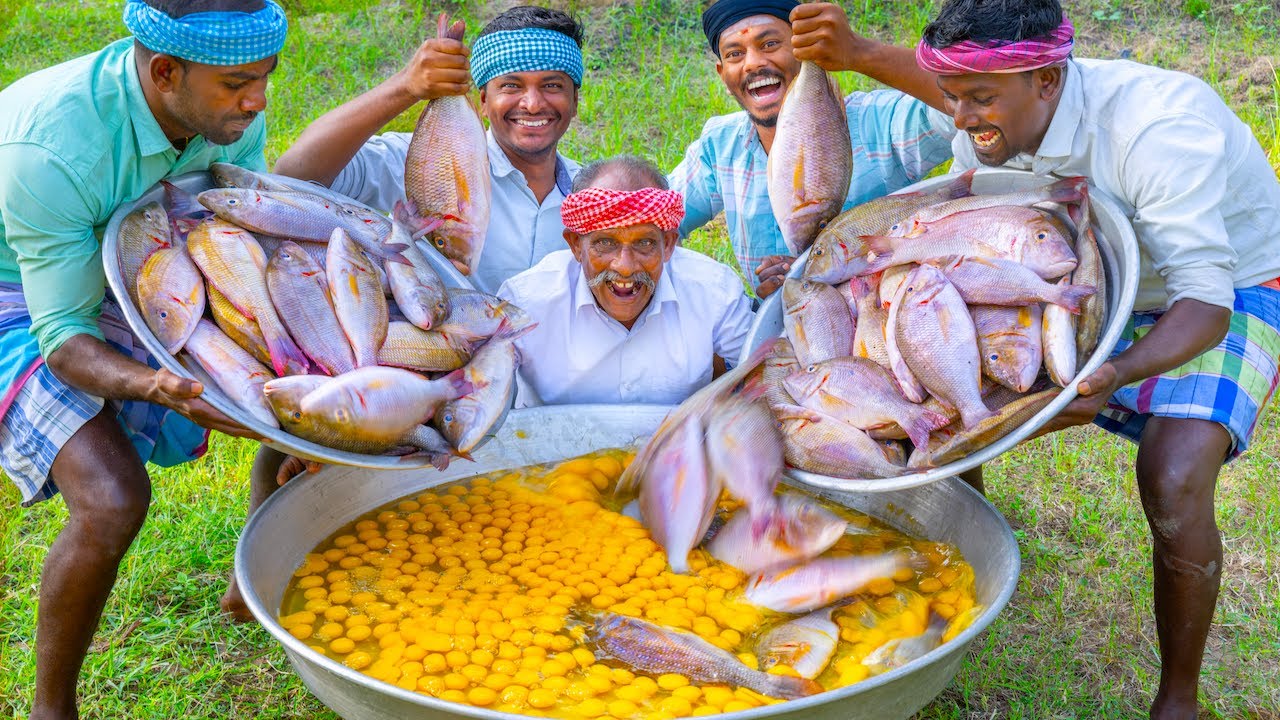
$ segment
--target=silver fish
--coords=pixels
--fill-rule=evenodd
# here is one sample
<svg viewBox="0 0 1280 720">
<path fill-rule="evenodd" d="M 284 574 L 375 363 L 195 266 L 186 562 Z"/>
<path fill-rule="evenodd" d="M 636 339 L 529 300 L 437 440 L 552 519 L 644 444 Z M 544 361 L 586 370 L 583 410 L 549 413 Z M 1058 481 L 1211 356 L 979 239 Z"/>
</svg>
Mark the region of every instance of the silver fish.
<svg viewBox="0 0 1280 720">
<path fill-rule="evenodd" d="M 765 399 L 770 408 L 780 404 L 796 404 L 794 400 L 784 387 L 783 383 L 787 375 L 800 368 L 789 340 L 782 338 L 777 341 L 773 353 L 765 360 L 762 373 L 762 380 L 766 388 Z"/>
<path fill-rule="evenodd" d="M 127 290 L 136 305 L 138 305 L 137 282 L 139 272 L 150 255 L 158 249 L 173 246 L 169 219 L 162 205 L 158 202 L 150 202 L 129 213 L 122 221 L 119 230 L 118 259 Z"/>
<path fill-rule="evenodd" d="M 165 247 L 157 250 L 147 259 L 137 276 L 137 291 L 139 308 L 146 323 L 170 354 L 176 354 L 194 331 L 205 310 L 206 300 L 204 279 L 185 250 L 178 247 Z"/>
<path fill-rule="evenodd" d="M 199 203 L 196 196 L 166 180 L 161 180 L 165 193 L 166 202 L 168 206 L 168 215 L 174 244 L 185 247 L 185 241 L 190 232 L 198 225 L 214 215 L 213 213 Z"/>
<path fill-rule="evenodd" d="M 1072 313 L 1078 313 L 1084 299 L 1094 294 L 1095 287 L 1083 285 L 1057 285 L 1049 283 L 1022 264 L 999 258 L 973 257 L 958 257 L 939 265 L 944 274 L 960 294 L 964 301 L 971 305 L 996 305 L 1020 307 L 1037 303 L 1052 303 L 1063 307 Z"/>
<path fill-rule="evenodd" d="M 411 323 L 424 330 L 431 330 L 449 317 L 451 309 L 449 298 L 443 281 L 428 262 L 426 256 L 409 240 L 408 233 L 399 222 L 394 222 L 391 238 L 392 243 L 399 242 L 408 246 L 401 253 L 408 263 L 388 262 L 384 264 L 386 279 L 397 305 Z"/>
<path fill-rule="evenodd" d="M 815 502 L 795 493 L 785 493 L 763 513 L 763 522 L 757 524 L 749 513 L 737 511 L 707 545 L 707 550 L 716 558 L 748 574 L 777 569 L 816 557 L 828 549 L 844 535 L 848 523 Z"/>
<path fill-rule="evenodd" d="M 862 300 L 866 295 L 878 293 L 878 276 L 862 277 L 857 276 L 835 286 L 845 300 L 856 328 L 859 310 Z"/>
<path fill-rule="evenodd" d="M 1096 292 L 1082 302 L 1080 316 L 1077 321 L 1076 341 L 1078 358 L 1083 362 L 1091 356 L 1102 332 L 1107 304 L 1106 280 L 1096 234 L 1092 224 L 1088 199 L 1080 204 L 1077 226 L 1082 229 L 1076 237 L 1075 250 L 1080 262 L 1072 275 L 1072 282 L 1096 287 Z"/>
<path fill-rule="evenodd" d="M 822 673 L 834 655 L 839 638 L 839 627 L 830 619 L 834 608 L 827 607 L 778 625 L 759 637 L 754 648 L 760 668 L 767 670 L 780 663 L 791 667 L 802 677 L 813 679 Z"/>
<path fill-rule="evenodd" d="M 824 557 L 774 572 L 755 575 L 749 578 L 743 600 L 755 605 L 780 612 L 793 613 L 804 613 L 829 604 L 859 591 L 874 580 L 890 577 L 899 570 L 909 566 L 906 556 L 900 552 L 868 556 Z"/>
<path fill-rule="evenodd" d="M 886 369 L 865 358 L 847 357 L 812 365 L 787 377 L 784 384 L 788 392 L 803 406 L 833 416 L 862 430 L 870 430 L 894 424 L 906 430 L 914 444 L 926 444 L 929 432 L 949 424 L 950 418 L 903 398 L 895 381 Z"/>
<path fill-rule="evenodd" d="M 362 367 L 334 378 L 302 398 L 299 409 L 303 415 L 315 415 L 346 436 L 364 442 L 391 447 L 416 427 L 431 418 L 437 407 L 472 389 L 460 370 L 438 380 L 431 381 L 409 371 L 384 367 Z"/>
<path fill-rule="evenodd" d="M 750 668 L 730 653 L 715 646 L 695 634 L 658 626 L 640 619 L 609 613 L 597 615 L 588 629 L 588 636 L 603 656 L 617 659 L 641 672 L 653 674 L 678 673 L 685 675 L 698 684 L 724 683 L 736 687 L 744 687 L 767 696 L 788 699 L 803 697 L 821 692 L 822 688 L 810 679 L 771 674 Z"/>
<path fill-rule="evenodd" d="M 239 227 L 217 219 L 210 219 L 193 229 L 188 237 L 188 248 L 192 258 L 212 286 L 245 317 L 256 321 L 269 350 L 273 369 L 277 375 L 305 373 L 310 365 L 306 356 L 296 344 L 281 321 L 272 303 L 266 284 L 267 258 L 253 236 Z"/>
<path fill-rule="evenodd" d="M 461 452 L 470 452 L 483 438 L 492 433 L 511 404 L 519 358 L 514 341 L 537 325 L 532 323 L 514 331 L 508 323 L 480 348 L 462 371 L 473 389 L 444 405 L 436 414 L 434 422 L 438 430 Z"/>
<path fill-rule="evenodd" d="M 874 674 L 880 674 L 903 666 L 925 655 L 941 645 L 942 638 L 948 625 L 946 619 L 932 612 L 929 623 L 923 634 L 907 638 L 894 638 L 875 649 L 862 660 L 862 664 L 868 666 Z"/>
<path fill-rule="evenodd" d="M 891 365 L 887 351 L 885 331 L 888 315 L 879 300 L 878 293 L 872 292 L 862 296 L 859 303 L 857 320 L 853 340 L 852 355 L 869 359 L 887 368 Z"/>
<path fill-rule="evenodd" d="M 855 479 L 901 476 L 905 468 L 889 461 L 877 441 L 870 438 L 865 432 L 829 415 L 798 406 L 779 406 L 775 411 L 783 429 L 785 459 L 788 465 L 805 471 L 828 476 Z"/>
<path fill-rule="evenodd" d="M 258 420 L 271 427 L 279 427 L 272 410 L 267 403 L 263 389 L 265 383 L 274 378 L 269 370 L 207 320 L 200 320 L 184 346 L 187 353 L 194 358 L 227 397 Z"/>
<path fill-rule="evenodd" d="M 386 298 L 371 260 L 342 228 L 335 228 L 330 239 L 325 274 L 336 317 L 350 344 L 357 367 L 371 367 L 378 364 L 377 355 L 385 340 L 389 320 Z"/>
<path fill-rule="evenodd" d="M 927 396 L 927 391 L 903 357 L 898 347 L 897 340 L 898 310 L 902 307 L 908 286 L 905 276 L 898 284 L 888 308 L 885 326 L 885 344 L 890 370 L 895 379 L 902 394 L 906 399 L 914 403 L 922 403 Z M 887 284 L 882 280 L 881 289 Z M 886 279 L 891 272 L 886 270 Z"/>
<path fill-rule="evenodd" d="M 938 269 L 928 265 L 919 265 L 904 284 L 901 304 L 897 312 L 896 340 L 903 358 L 919 380 L 932 394 L 959 410 L 964 427 L 972 427 L 991 414 L 982 402 L 980 391 L 981 363 L 978 353 L 977 337 L 972 318 L 962 299 Z"/>
<path fill-rule="evenodd" d="M 767 172 L 770 203 L 784 239 L 792 254 L 797 256 L 807 249 L 823 226 L 840 212 L 848 192 L 853 168 L 852 147 L 843 100 L 828 74 L 813 62 L 802 62 L 800 71 L 789 86 L 777 119 L 774 141 L 768 157 Z"/>
<path fill-rule="evenodd" d="M 1047 305 L 1044 310 L 1042 322 L 1043 328 L 1043 347 L 1045 367 L 1054 383 L 1065 388 L 1077 374 L 1076 325 L 1075 318 L 1069 311 L 1057 305 Z M 1069 277 L 1063 277 L 1060 284 L 1068 283 Z"/>
<path fill-rule="evenodd" d="M 433 329 L 449 336 L 459 343 L 478 344 L 494 336 L 505 319 L 510 330 L 520 330 L 532 322 L 526 312 L 505 300 L 481 291 L 455 288 L 446 288 L 451 310 L 447 319 Z"/>
<path fill-rule="evenodd" d="M 655 471 L 645 476 L 640 486 L 639 498 L 643 524 L 667 553 L 669 565 L 675 573 L 688 573 L 688 554 L 704 535 L 711 521 L 720 493 L 719 477 L 710 474 L 703 448 L 704 432 L 698 417 L 687 417 L 662 444 L 655 457 Z"/>
<path fill-rule="evenodd" d="M 207 305 L 217 326 L 235 342 L 250 353 L 254 358 L 266 365 L 271 365 L 269 350 L 256 321 L 246 317 L 212 286 L 208 285 L 206 289 Z"/>
<path fill-rule="evenodd" d="M 891 267 L 886 269 L 881 276 L 879 286 L 879 295 L 882 306 L 886 308 L 891 307 L 894 298 L 910 273 L 914 268 L 914 264 L 905 264 Z"/>
<path fill-rule="evenodd" d="M 913 469 L 939 466 L 961 459 L 989 445 L 1025 423 L 1052 401 L 1061 390 L 1054 388 L 1025 396 L 998 407 L 992 416 L 985 419 L 973 428 L 963 429 L 953 426 L 936 431 L 931 437 L 927 447 L 918 447 L 913 451 L 907 466 Z M 1000 405 L 996 401 L 991 405 Z"/>
<path fill-rule="evenodd" d="M 803 366 L 837 357 L 848 355 L 853 343 L 854 327 L 844 299 L 834 287 L 813 281 L 792 279 L 785 280 L 782 289 L 785 332 L 793 347 L 797 358 Z"/>
<path fill-rule="evenodd" d="M 923 226 L 962 212 L 969 212 L 1004 206 L 1016 206 L 1029 207 L 1042 203 L 1067 203 L 1080 201 L 1087 194 L 1087 180 L 1081 176 L 1062 179 L 1050 184 L 1028 190 L 1010 193 L 975 195 L 951 200 L 920 208 L 892 227 L 888 235 L 899 236 L 918 234 Z"/>
<path fill-rule="evenodd" d="M 895 265 L 931 261 L 954 256 L 981 256 L 1002 258 L 1022 263 L 1045 279 L 1058 278 L 1075 268 L 1077 260 L 1067 239 L 1041 211 L 1025 207 L 1003 206 L 953 214 L 931 223 L 922 224 L 917 233 L 901 237 L 869 237 L 864 240 L 874 256 L 862 273 L 871 274 Z"/>
<path fill-rule="evenodd" d="M 761 518 L 774 507 L 774 491 L 784 468 L 783 441 L 772 413 L 763 401 L 739 401 L 719 405 L 707 421 L 705 445 L 707 460 L 714 485 L 725 489 L 733 497 L 743 502 L 753 517 Z"/>
<path fill-rule="evenodd" d="M 438 372 L 455 370 L 464 366 L 473 357 L 470 345 L 457 343 L 448 336 L 436 331 L 425 331 L 406 321 L 393 321 L 388 324 L 387 337 L 378 353 L 378 364 L 403 368 L 423 372 Z"/>
<path fill-rule="evenodd" d="M 267 286 L 273 302 L 282 321 L 302 350 L 321 368 L 330 375 L 339 375 L 356 368 L 353 352 L 333 307 L 324 272 L 304 250 L 295 243 L 284 241 L 267 264 Z"/>
<path fill-rule="evenodd" d="M 1038 377 L 1042 361 L 1042 310 L 1039 304 L 1019 308 L 982 305 L 969 306 L 974 323 L 983 372 L 985 376 L 1006 387 L 1019 392 L 1027 392 Z"/>
</svg>

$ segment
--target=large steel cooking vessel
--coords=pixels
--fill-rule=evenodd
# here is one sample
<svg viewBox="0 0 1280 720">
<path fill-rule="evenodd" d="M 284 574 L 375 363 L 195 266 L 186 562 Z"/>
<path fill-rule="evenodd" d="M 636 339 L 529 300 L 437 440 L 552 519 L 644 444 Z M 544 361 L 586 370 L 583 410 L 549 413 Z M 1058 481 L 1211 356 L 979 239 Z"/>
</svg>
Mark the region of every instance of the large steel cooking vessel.
<svg viewBox="0 0 1280 720">
<path fill-rule="evenodd" d="M 316 653 L 285 631 L 276 619 L 285 588 L 304 556 L 336 529 L 371 510 L 399 498 L 442 483 L 482 473 L 559 460 L 603 448 L 623 446 L 651 433 L 670 408 L 634 405 L 587 406 L 577 405 L 513 410 L 494 440 L 476 453 L 474 463 L 457 462 L 444 473 L 399 470 L 375 472 L 334 467 L 295 480 L 276 493 L 248 520 L 236 552 L 236 575 L 253 615 L 284 647 L 290 662 L 316 697 L 348 720 L 399 720 L 455 718 L 516 719 L 523 716 L 452 703 L 383 683 Z M 994 620 L 1014 591 L 1020 564 L 1017 546 L 1009 527 L 991 504 L 955 478 L 900 492 L 872 493 L 818 489 L 821 496 L 871 515 L 911 534 L 956 545 L 975 571 L 977 600 L 985 609 L 979 618 L 953 641 L 903 667 L 850 686 L 805 699 L 728 714 L 725 718 L 793 718 L 797 720 L 889 720 L 908 717 L 940 693 L 958 670 L 967 647 Z"/>
<path fill-rule="evenodd" d="M 789 476 L 810 487 L 841 489 L 853 487 L 865 492 L 883 492 L 917 487 L 948 478 L 992 460 L 1017 446 L 1065 408 L 1077 395 L 1076 385 L 1106 361 L 1114 348 L 1131 314 L 1138 288 L 1139 250 L 1130 222 L 1116 203 L 1091 185 L 1090 202 L 1107 283 L 1107 302 L 1103 332 L 1091 357 L 1079 363 L 1077 377 L 1044 408 L 1021 426 L 985 448 L 960 460 L 939 467 L 891 478 L 853 480 L 788 469 Z M 1019 191 L 1042 186 L 1054 179 L 1008 168 L 983 168 L 976 172 L 972 184 L 973 194 L 990 194 Z M 775 292 L 763 301 L 744 345 L 740 361 L 745 361 L 759 344 L 783 334 L 782 292 Z M 953 180 L 955 176 L 941 176 L 922 181 L 899 192 L 932 191 Z M 791 267 L 788 277 L 801 278 L 808 258 L 808 250 Z"/>
<path fill-rule="evenodd" d="M 132 303 L 118 259 L 119 229 L 121 221 L 135 209 L 147 203 L 164 199 L 163 187 L 158 184 L 134 201 L 121 206 L 112 216 L 104 234 L 102 250 L 106 280 L 130 327 L 146 348 L 163 367 L 181 376 L 199 380 L 205 388 L 201 396 L 222 413 L 261 436 L 265 444 L 285 453 L 322 463 L 374 468 L 416 468 L 429 466 L 429 459 L 423 455 L 404 457 L 361 454 L 334 449 L 305 440 L 266 424 L 234 403 L 221 391 L 204 370 L 195 363 L 185 364 L 169 354 L 147 325 L 138 309 Z M 455 267 L 432 248 L 425 247 L 423 254 L 448 286 L 471 289 L 472 285 Z M 211 176 L 205 172 L 195 172 L 168 179 L 180 188 L 194 194 L 213 187 Z M 356 201 L 333 193 L 325 188 L 282 176 L 272 176 L 279 182 L 357 205 Z"/>
</svg>

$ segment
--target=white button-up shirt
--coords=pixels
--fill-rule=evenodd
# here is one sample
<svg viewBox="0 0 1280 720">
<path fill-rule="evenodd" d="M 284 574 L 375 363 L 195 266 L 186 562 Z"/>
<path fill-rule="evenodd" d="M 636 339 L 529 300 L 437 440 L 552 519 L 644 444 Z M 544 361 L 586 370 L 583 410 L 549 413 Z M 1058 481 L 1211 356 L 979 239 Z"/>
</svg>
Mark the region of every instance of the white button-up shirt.
<svg viewBox="0 0 1280 720">
<path fill-rule="evenodd" d="M 740 279 L 729 267 L 696 252 L 678 247 L 665 265 L 649 304 L 629 330 L 606 313 L 594 299 L 582 269 L 569 250 L 553 252 L 533 268 L 507 281 L 497 293 L 528 312 L 538 326 L 517 341 L 521 362 L 518 380 L 517 406 L 576 403 L 632 403 L 677 404 L 711 380 L 713 354 L 732 361 L 738 357 L 754 317 Z"/>
<path fill-rule="evenodd" d="M 571 183 L 579 168 L 578 164 L 557 153 L 556 184 L 540 204 L 522 172 L 515 168 L 490 131 L 486 135 L 491 174 L 492 198 L 488 231 L 478 264 L 470 279 L 477 289 L 492 293 L 507 279 L 531 267 L 549 253 L 565 247 L 560 210 L 562 200 L 571 190 Z M 391 132 L 372 137 L 333 181 L 332 189 L 385 212 L 390 212 L 396 202 L 405 200 L 404 181 L 405 161 L 412 133 Z"/>
<path fill-rule="evenodd" d="M 1280 184 L 1260 145 L 1246 126 L 1208 85 L 1193 76 L 1126 61 L 1080 60 L 1068 62 L 1062 98 L 1037 153 L 1013 157 L 1006 166 L 1064 177 L 1082 175 L 1121 207 L 1132 223 L 1140 248 L 1141 263 L 1136 312 L 1166 309 L 1179 299 L 1188 298 L 1232 309 L 1234 288 L 1252 287 L 1280 276 Z M 954 173 L 980 166 L 967 133 L 956 134 Z"/>
</svg>

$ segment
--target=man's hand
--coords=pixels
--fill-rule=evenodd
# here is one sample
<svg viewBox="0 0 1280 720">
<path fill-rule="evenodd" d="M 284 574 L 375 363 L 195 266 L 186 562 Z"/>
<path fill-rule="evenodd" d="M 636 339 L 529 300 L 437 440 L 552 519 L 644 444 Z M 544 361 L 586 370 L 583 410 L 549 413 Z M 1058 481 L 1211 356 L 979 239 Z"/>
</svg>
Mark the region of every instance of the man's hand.
<svg viewBox="0 0 1280 720">
<path fill-rule="evenodd" d="M 864 40 L 853 32 L 844 9 L 834 3 L 803 3 L 795 8 L 790 15 L 793 35 L 792 40 L 793 53 L 797 60 L 814 62 L 828 72 L 856 69 L 856 60 L 859 46 Z"/>
<path fill-rule="evenodd" d="M 155 372 L 146 396 L 147 401 L 167 407 L 176 411 L 202 427 L 237 437 L 247 438 L 260 441 L 261 437 L 229 418 L 200 398 L 203 388 L 200 382 L 178 376 L 165 368 Z"/>
<path fill-rule="evenodd" d="M 1113 393 L 1125 384 L 1113 364 L 1108 361 L 1077 385 L 1078 396 L 1036 433 L 1036 437 L 1074 426 L 1089 424 L 1105 406 Z"/>
<path fill-rule="evenodd" d="M 762 299 L 778 290 L 782 285 L 794 259 L 793 257 L 775 255 L 765 257 L 755 271 L 758 279 L 756 290 L 757 295 Z"/>
<path fill-rule="evenodd" d="M 304 472 L 311 473 L 317 472 L 324 467 L 323 464 L 311 461 L 307 461 L 293 456 L 287 456 L 278 469 L 276 479 L 279 486 L 283 486 L 292 479 Z"/>
<path fill-rule="evenodd" d="M 398 74 L 402 91 L 419 100 L 430 100 L 440 97 L 465 94 L 471 86 L 471 78 L 469 70 L 469 49 L 459 41 L 447 38 L 432 38 L 423 43 L 409 62 Z"/>
</svg>

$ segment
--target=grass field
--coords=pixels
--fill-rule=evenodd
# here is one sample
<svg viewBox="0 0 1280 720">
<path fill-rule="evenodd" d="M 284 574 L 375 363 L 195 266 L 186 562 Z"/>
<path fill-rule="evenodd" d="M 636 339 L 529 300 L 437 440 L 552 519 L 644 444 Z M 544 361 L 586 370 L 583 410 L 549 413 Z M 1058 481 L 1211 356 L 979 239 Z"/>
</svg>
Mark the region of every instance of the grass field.
<svg viewBox="0 0 1280 720">
<path fill-rule="evenodd" d="M 1025 445 L 987 468 L 991 499 L 1014 527 L 1022 549 L 1023 571 L 1013 602 L 972 651 L 956 681 L 918 718 L 1127 718 L 1143 716 L 1158 679 L 1158 658 L 1151 604 L 1148 532 L 1133 483 L 1133 447 L 1093 429 L 1077 429 Z M 217 608 L 245 511 L 251 444 L 218 437 L 208 457 L 187 467 L 154 473 L 155 498 L 149 520 L 124 565 L 81 679 L 82 713 L 86 718 L 333 718 L 292 673 L 280 649 L 261 628 L 227 623 Z M 712 70 L 698 25 L 698 3 L 648 0 L 636 3 L 562 2 L 586 21 L 588 75 L 579 115 L 562 149 L 581 161 L 629 150 L 673 167 L 708 116 L 736 109 Z M 1221 597 L 1206 657 L 1201 697 L 1204 717 L 1280 719 L 1280 429 L 1274 411 L 1262 422 L 1250 453 L 1224 470 L 1219 488 L 1219 521 L 1226 554 Z M 1078 27 L 1079 56 L 1124 57 L 1196 73 L 1212 84 L 1253 129 L 1275 166 L 1280 168 L 1279 8 L 1264 0 L 1073 0 L 1067 3 Z M 269 161 L 278 157 L 309 120 L 394 71 L 420 42 L 434 12 L 445 8 L 469 20 L 485 20 L 507 4 L 456 3 L 448 5 L 372 0 L 287 0 L 293 31 L 271 88 Z M 66 514 L 57 499 L 24 511 L 9 483 L 0 483 L 0 717 L 26 716 L 34 675 L 33 643 L 40 565 Z M 39 68 L 94 50 L 123 34 L 118 0 L 5 0 L 0 3 L 0 87 Z M 933 10 L 928 0 L 850 0 L 844 3 L 860 31 L 888 40 L 912 42 Z M 713 229 L 693 239 L 693 247 L 727 259 L 726 240 Z M 842 77 L 845 88 L 871 87 L 864 78 Z M 410 129 L 414 118 L 406 114 L 394 127 Z"/>
</svg>

